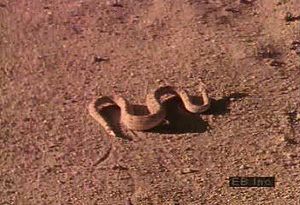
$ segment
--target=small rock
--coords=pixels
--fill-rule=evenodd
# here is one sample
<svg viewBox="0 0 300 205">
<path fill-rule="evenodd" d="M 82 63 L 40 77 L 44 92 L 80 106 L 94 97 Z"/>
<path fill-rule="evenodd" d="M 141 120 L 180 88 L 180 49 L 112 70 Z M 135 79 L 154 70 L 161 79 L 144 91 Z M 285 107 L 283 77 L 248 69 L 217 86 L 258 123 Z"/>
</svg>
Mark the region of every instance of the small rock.
<svg viewBox="0 0 300 205">
<path fill-rule="evenodd" d="M 296 51 L 294 52 L 298 55 L 300 55 L 300 41 L 293 41 L 291 45 L 291 48 L 289 49 Z"/>
<path fill-rule="evenodd" d="M 296 116 L 295 120 L 298 121 L 300 121 L 300 113 L 297 113 Z"/>
<path fill-rule="evenodd" d="M 121 0 L 107 0 L 106 2 L 108 6 L 119 7 L 123 7 L 122 2 Z"/>
<path fill-rule="evenodd" d="M 292 159 L 297 157 L 297 154 L 289 152 L 283 154 L 289 159 Z"/>
<path fill-rule="evenodd" d="M 187 174 L 197 172 L 198 170 L 190 168 L 185 168 L 181 170 L 180 173 L 183 174 Z"/>
<path fill-rule="evenodd" d="M 294 140 L 296 139 L 293 139 L 284 135 L 280 135 L 278 138 L 279 143 L 293 144 L 297 144 L 298 143 Z"/>
<path fill-rule="evenodd" d="M 240 169 L 245 169 L 246 167 L 246 166 L 242 164 L 239 168 Z"/>
<path fill-rule="evenodd" d="M 205 41 L 209 41 L 210 39 L 210 37 L 208 36 L 204 36 L 203 40 Z"/>
<path fill-rule="evenodd" d="M 26 117 L 22 120 L 25 122 L 27 122 L 31 120 L 30 118 Z"/>
<path fill-rule="evenodd" d="M 253 2 L 253 0 L 240 0 L 240 3 L 247 4 L 252 4 Z"/>
<path fill-rule="evenodd" d="M 240 12 L 239 9 L 230 7 L 226 8 L 225 7 L 225 11 L 235 13 L 239 13 Z"/>
<path fill-rule="evenodd" d="M 130 198 L 128 198 L 127 200 L 126 198 L 125 205 L 133 205 Z"/>
<path fill-rule="evenodd" d="M 99 63 L 104 62 L 109 60 L 107 58 L 103 58 L 98 56 L 94 56 L 94 63 Z"/>
<path fill-rule="evenodd" d="M 299 47 L 300 47 L 300 41 L 293 41 L 291 44 L 291 49 L 294 50 Z"/>
<path fill-rule="evenodd" d="M 285 18 L 285 21 L 289 22 L 294 20 L 293 14 L 291 12 L 287 12 L 284 18 Z"/>
<path fill-rule="evenodd" d="M 280 67 L 284 65 L 286 63 L 276 60 L 272 60 L 270 64 L 270 66 L 275 67 Z"/>
<path fill-rule="evenodd" d="M 214 119 L 214 115 L 210 114 L 208 117 L 208 119 L 209 123 L 213 123 L 215 118 Z"/>
<path fill-rule="evenodd" d="M 71 26 L 71 29 L 76 33 L 74 34 L 79 34 L 83 32 L 83 30 L 79 25 L 75 25 L 75 24 Z"/>
</svg>

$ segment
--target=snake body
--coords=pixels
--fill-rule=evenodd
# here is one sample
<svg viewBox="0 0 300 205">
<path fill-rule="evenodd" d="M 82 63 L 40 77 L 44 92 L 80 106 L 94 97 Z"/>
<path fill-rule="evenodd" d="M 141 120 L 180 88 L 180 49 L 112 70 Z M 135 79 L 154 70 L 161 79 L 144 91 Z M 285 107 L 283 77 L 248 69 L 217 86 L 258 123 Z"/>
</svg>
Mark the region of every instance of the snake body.
<svg viewBox="0 0 300 205">
<path fill-rule="evenodd" d="M 164 105 L 165 101 L 172 98 L 179 97 L 182 101 L 186 110 L 192 113 L 201 113 L 209 109 L 210 105 L 210 101 L 205 88 L 205 85 L 201 83 L 199 86 L 199 90 L 201 93 L 203 101 L 203 104 L 199 105 L 193 103 L 191 98 L 185 90 L 176 87 L 170 86 L 162 86 L 147 95 L 146 100 L 146 104 L 149 112 L 147 114 L 141 115 L 135 112 L 133 105 L 128 102 L 124 97 L 118 95 L 106 96 L 101 96 L 95 99 L 89 104 L 88 109 L 89 113 L 105 130 L 109 134 L 113 136 L 117 136 L 116 135 L 111 126 L 107 121 L 104 116 L 101 115 L 101 111 L 109 106 L 113 106 L 117 105 L 120 109 L 121 113 L 120 117 L 120 121 L 127 129 L 132 130 L 141 131 L 145 130 L 149 130 L 157 126 L 163 122 L 166 116 L 166 109 Z M 167 94 L 168 98 L 163 99 Z"/>
</svg>

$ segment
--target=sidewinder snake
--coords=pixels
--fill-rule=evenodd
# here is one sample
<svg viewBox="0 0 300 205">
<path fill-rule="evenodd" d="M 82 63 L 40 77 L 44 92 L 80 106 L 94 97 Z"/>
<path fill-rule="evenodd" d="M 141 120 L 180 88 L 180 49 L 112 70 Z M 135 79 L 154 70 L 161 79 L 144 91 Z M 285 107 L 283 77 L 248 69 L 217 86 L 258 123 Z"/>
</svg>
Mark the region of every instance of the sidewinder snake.
<svg viewBox="0 0 300 205">
<path fill-rule="evenodd" d="M 120 123 L 130 130 L 142 131 L 149 130 L 161 124 L 164 120 L 166 116 L 166 109 L 164 106 L 164 102 L 173 98 L 178 97 L 181 99 L 186 110 L 192 113 L 200 113 L 204 112 L 209 109 L 210 105 L 210 100 L 207 94 L 206 86 L 201 82 L 198 87 L 202 97 L 203 104 L 199 105 L 192 102 L 191 98 L 185 90 L 183 89 L 171 86 L 161 86 L 152 92 L 147 95 L 146 100 L 146 104 L 149 112 L 147 114 L 141 115 L 135 112 L 133 105 L 129 103 L 126 99 L 121 96 L 117 95 L 107 96 L 101 96 L 95 99 L 89 104 L 88 109 L 89 113 L 104 129 L 108 134 L 115 137 L 116 134 L 112 127 L 106 119 L 101 115 L 101 111 L 109 106 L 116 105 L 120 108 L 121 113 L 120 118 Z M 164 96 L 168 96 L 168 97 L 163 99 Z"/>
</svg>

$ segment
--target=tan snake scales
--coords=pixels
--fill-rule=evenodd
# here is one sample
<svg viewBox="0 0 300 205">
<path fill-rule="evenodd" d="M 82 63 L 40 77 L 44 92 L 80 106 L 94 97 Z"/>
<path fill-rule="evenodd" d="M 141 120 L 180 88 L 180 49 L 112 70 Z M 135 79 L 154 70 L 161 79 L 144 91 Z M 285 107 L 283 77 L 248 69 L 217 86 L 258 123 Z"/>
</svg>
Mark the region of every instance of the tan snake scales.
<svg viewBox="0 0 300 205">
<path fill-rule="evenodd" d="M 149 130 L 161 124 L 164 120 L 166 116 L 166 109 L 164 106 L 164 101 L 177 97 L 179 97 L 182 101 L 187 111 L 194 113 L 201 113 L 209 109 L 210 105 L 210 101 L 204 84 L 200 82 L 199 89 L 202 96 L 203 104 L 199 105 L 192 102 L 191 98 L 185 90 L 178 88 L 170 86 L 162 86 L 147 95 L 146 100 L 146 104 L 149 112 L 144 115 L 137 114 L 134 109 L 132 104 L 131 104 L 124 98 L 118 95 L 108 96 L 102 96 L 95 99 L 89 104 L 88 109 L 90 115 L 104 128 L 106 132 L 112 136 L 116 136 L 115 132 L 105 118 L 101 115 L 101 111 L 109 106 L 116 105 L 120 108 L 121 114 L 120 119 L 120 123 L 130 130 L 136 130 L 138 131 Z M 163 99 L 167 94 L 168 98 Z"/>
</svg>

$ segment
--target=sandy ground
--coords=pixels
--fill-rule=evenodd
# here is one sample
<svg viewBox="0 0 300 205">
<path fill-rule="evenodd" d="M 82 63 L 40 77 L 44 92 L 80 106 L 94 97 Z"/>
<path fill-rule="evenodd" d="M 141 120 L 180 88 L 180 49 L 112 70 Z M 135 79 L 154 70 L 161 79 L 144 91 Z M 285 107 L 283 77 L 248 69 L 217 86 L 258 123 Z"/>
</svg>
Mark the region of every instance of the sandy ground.
<svg viewBox="0 0 300 205">
<path fill-rule="evenodd" d="M 113 1 L 95 0 L 78 1 L 72 0 L 0 0 L 0 129 L 0 204 L 101 204 L 122 205 L 129 197 L 134 205 L 164 204 L 169 205 L 229 204 L 300 204 L 300 60 L 300 2 L 296 0 L 239 0 L 125 0 L 116 5 Z M 102 94 L 120 93 L 134 103 L 143 103 L 147 92 L 161 84 L 175 85 L 196 93 L 196 85 L 201 80 L 206 83 L 213 103 L 209 111 L 203 114 L 198 122 L 186 123 L 186 120 L 178 118 L 177 125 L 182 129 L 163 132 L 137 132 L 133 140 L 114 138 L 111 145 L 107 133 L 88 115 L 87 106 L 95 96 Z M 276 188 L 232 188 L 227 185 L 230 176 L 276 176 Z M 119 166 L 114 166 L 116 160 Z"/>
</svg>

